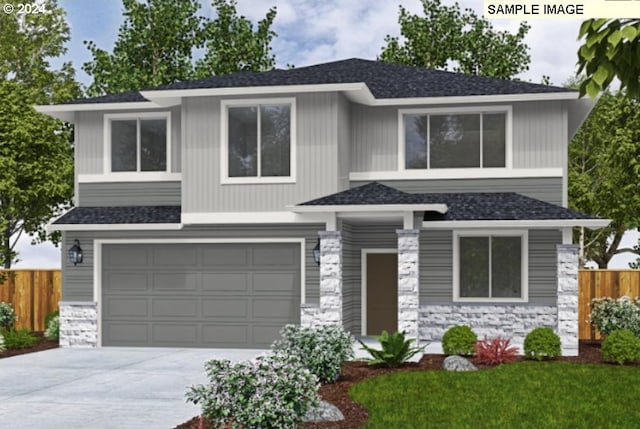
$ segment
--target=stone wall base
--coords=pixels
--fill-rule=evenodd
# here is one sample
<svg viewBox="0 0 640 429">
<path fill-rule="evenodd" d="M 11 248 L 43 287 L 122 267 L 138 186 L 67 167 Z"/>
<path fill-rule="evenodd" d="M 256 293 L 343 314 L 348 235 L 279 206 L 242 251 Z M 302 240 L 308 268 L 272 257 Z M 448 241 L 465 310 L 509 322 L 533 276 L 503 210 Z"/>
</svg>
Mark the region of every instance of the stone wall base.
<svg viewBox="0 0 640 429">
<path fill-rule="evenodd" d="M 97 302 L 60 302 L 59 306 L 60 314 L 60 347 L 75 347 L 90 348 L 97 347 L 98 343 L 98 325 Z"/>
</svg>

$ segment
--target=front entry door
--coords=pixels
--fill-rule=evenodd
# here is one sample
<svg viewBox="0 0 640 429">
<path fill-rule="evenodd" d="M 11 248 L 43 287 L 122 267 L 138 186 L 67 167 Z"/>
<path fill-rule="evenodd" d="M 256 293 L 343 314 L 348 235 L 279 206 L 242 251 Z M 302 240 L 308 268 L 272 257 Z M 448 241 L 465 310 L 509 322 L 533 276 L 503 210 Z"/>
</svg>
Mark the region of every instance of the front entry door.
<svg viewBox="0 0 640 429">
<path fill-rule="evenodd" d="M 398 270 L 397 253 L 369 253 L 367 256 L 366 266 L 367 280 L 367 324 L 366 335 L 380 335 L 383 330 L 393 334 L 397 329 L 397 305 L 398 297 L 397 292 Z"/>
</svg>

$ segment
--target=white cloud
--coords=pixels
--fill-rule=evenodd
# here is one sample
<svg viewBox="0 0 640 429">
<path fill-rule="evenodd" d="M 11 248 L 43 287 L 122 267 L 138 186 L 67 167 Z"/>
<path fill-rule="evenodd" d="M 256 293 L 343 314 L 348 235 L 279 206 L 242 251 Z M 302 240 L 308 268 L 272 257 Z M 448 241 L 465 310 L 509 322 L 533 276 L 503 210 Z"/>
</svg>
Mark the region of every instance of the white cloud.
<svg viewBox="0 0 640 429">
<path fill-rule="evenodd" d="M 61 260 L 61 248 L 55 246 L 50 242 L 32 245 L 30 236 L 22 236 L 19 240 L 16 246 L 19 262 L 13 265 L 13 268 L 46 269 L 53 268 L 60 268 Z"/>
</svg>

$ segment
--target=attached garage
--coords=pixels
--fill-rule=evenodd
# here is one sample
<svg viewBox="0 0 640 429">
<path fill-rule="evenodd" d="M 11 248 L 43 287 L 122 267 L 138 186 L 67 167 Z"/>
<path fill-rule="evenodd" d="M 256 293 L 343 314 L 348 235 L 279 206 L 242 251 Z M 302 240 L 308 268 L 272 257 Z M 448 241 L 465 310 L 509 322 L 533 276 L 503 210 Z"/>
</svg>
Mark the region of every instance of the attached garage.
<svg viewBox="0 0 640 429">
<path fill-rule="evenodd" d="M 103 346 L 133 346 L 266 348 L 278 337 L 280 328 L 287 323 L 300 323 L 301 282 L 300 243 L 197 243 L 181 244 L 147 243 L 143 244 L 106 244 L 102 245 L 101 308 L 101 337 Z"/>
</svg>

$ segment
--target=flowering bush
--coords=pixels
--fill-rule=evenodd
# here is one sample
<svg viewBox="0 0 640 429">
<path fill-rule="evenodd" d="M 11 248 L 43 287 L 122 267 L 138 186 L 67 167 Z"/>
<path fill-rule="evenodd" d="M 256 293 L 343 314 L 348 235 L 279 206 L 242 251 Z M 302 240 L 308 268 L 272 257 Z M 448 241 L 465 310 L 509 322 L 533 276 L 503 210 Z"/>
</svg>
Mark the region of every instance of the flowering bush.
<svg viewBox="0 0 640 429">
<path fill-rule="evenodd" d="M 632 300 L 628 297 L 624 296 L 617 299 L 608 297 L 593 299 L 591 303 L 591 313 L 589 317 L 590 323 L 594 326 L 604 335 L 608 335 L 614 331 L 624 329 L 630 330 L 635 336 L 640 337 L 640 298 L 638 297 Z"/>
<path fill-rule="evenodd" d="M 321 383 L 333 383 L 340 375 L 342 364 L 346 361 L 354 358 L 353 346 L 354 338 L 339 325 L 329 325 L 313 327 L 302 327 L 295 325 L 285 325 L 280 332 L 282 338 L 274 342 L 271 347 L 274 352 L 298 356 L 305 366 L 318 378 Z"/>
<path fill-rule="evenodd" d="M 450 355 L 472 355 L 474 352 L 474 347 L 477 340 L 477 336 L 468 325 L 459 325 L 458 326 L 454 326 L 448 329 L 443 336 L 442 341 L 442 347 L 445 354 Z"/>
<path fill-rule="evenodd" d="M 3 328 L 9 330 L 13 328 L 14 324 L 17 319 L 13 308 L 11 304 L 3 302 L 0 302 L 0 328 Z"/>
<path fill-rule="evenodd" d="M 304 367 L 299 357 L 285 355 L 280 352 L 272 355 L 262 356 L 250 361 L 233 364 L 228 360 L 212 360 L 204 364 L 210 384 L 190 387 L 186 394 L 187 400 L 201 406 L 204 416 L 216 427 L 231 424 L 232 428 L 252 429 L 257 428 L 296 428 L 310 407 L 318 404 L 317 389 L 319 379 Z"/>
<path fill-rule="evenodd" d="M 59 338 L 60 325 L 59 316 L 57 315 L 50 319 L 46 327 L 44 334 L 47 339 L 52 340 L 58 340 Z"/>
<path fill-rule="evenodd" d="M 490 339 L 485 336 L 483 340 L 477 341 L 475 347 L 476 357 L 476 361 L 481 364 L 494 365 L 513 362 L 517 354 L 517 348 L 513 346 L 510 346 L 510 339 L 500 337 L 500 336 Z"/>
<path fill-rule="evenodd" d="M 602 351 L 603 359 L 608 362 L 614 362 L 621 365 L 627 362 L 631 362 L 640 359 L 640 341 L 630 330 L 624 329 L 611 332 L 603 342 L 601 347 Z"/>
<path fill-rule="evenodd" d="M 559 336 L 553 332 L 552 328 L 544 327 L 538 327 L 529 332 L 525 338 L 524 345 L 524 353 L 526 357 L 538 360 L 541 360 L 547 358 L 553 358 L 561 355 L 561 342 Z"/>
</svg>

